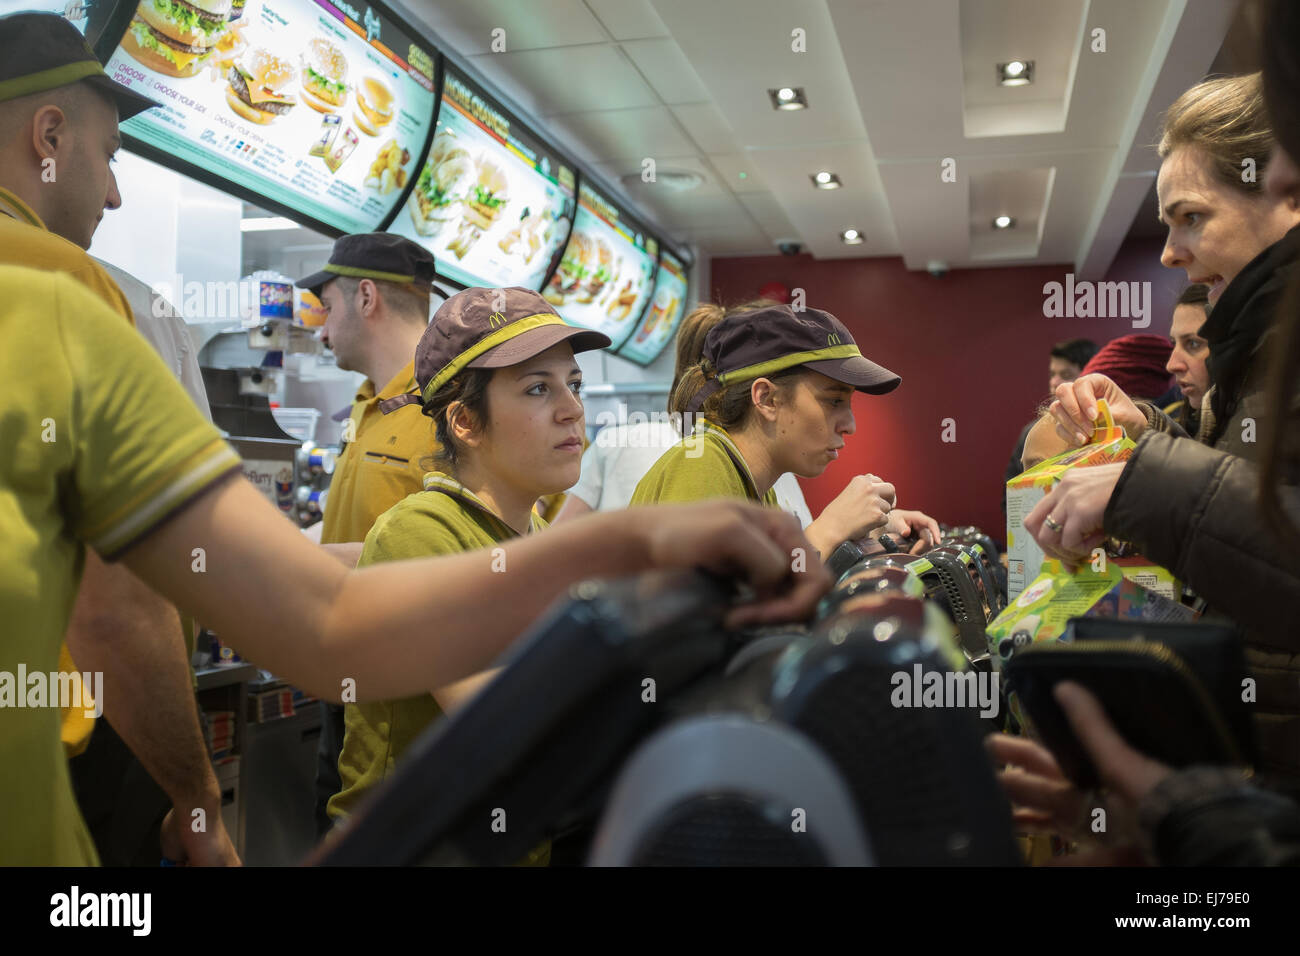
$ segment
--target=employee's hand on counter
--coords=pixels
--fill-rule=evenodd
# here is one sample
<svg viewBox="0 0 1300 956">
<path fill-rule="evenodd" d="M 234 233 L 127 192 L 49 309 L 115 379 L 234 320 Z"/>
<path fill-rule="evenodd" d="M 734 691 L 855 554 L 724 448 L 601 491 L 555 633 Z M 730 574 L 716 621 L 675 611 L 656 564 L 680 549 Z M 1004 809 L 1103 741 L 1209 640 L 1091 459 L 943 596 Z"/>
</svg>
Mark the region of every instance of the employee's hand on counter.
<svg viewBox="0 0 1300 956">
<path fill-rule="evenodd" d="M 1103 539 L 1103 519 L 1106 508 L 1126 463 L 1121 462 L 1069 470 L 1052 490 L 1025 516 L 1024 525 L 1048 557 L 1062 560 L 1069 569 L 1087 559 L 1091 552 Z"/>
<path fill-rule="evenodd" d="M 160 834 L 162 854 L 165 859 L 181 865 L 196 866 L 241 866 L 242 864 L 225 828 L 220 809 L 219 794 L 216 800 L 201 808 L 173 807 L 164 818 Z M 196 808 L 203 810 L 201 818 L 195 812 Z"/>
<path fill-rule="evenodd" d="M 1056 419 L 1058 435 L 1072 447 L 1085 444 L 1090 440 L 1097 411 L 1096 401 L 1105 398 L 1115 422 L 1122 426 L 1130 439 L 1136 440 L 1147 427 L 1147 418 L 1123 390 L 1107 376 L 1097 373 L 1092 373 L 1056 387 L 1056 397 L 1049 409 L 1051 415 Z"/>
<path fill-rule="evenodd" d="M 896 499 L 896 492 L 893 485 L 869 474 L 855 476 L 836 497 L 807 528 L 807 536 L 824 560 L 844 541 L 860 539 L 885 526 Z"/>
<path fill-rule="evenodd" d="M 760 507 L 746 502 L 715 500 L 696 504 L 632 509 L 624 514 L 636 517 L 647 542 L 650 567 L 663 568 L 700 567 L 713 572 L 743 578 L 757 593 L 755 601 L 732 610 L 726 621 L 730 628 L 807 619 L 814 612 L 818 600 L 832 585 L 831 577 L 802 531 L 798 519 L 775 508 Z"/>
<path fill-rule="evenodd" d="M 909 554 L 921 554 L 937 546 L 941 538 L 940 526 L 936 520 L 920 511 L 899 509 L 890 512 L 885 525 L 878 532 L 891 535 L 897 538 L 914 539 L 915 543 L 909 549 Z"/>
</svg>

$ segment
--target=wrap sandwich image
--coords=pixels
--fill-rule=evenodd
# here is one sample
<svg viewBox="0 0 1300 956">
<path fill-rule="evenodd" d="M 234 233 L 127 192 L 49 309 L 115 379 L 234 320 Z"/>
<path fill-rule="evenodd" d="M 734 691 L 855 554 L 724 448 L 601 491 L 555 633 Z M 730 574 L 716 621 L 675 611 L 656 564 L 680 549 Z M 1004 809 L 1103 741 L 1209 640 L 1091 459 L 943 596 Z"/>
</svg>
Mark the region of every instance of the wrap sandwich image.
<svg viewBox="0 0 1300 956">
<path fill-rule="evenodd" d="M 408 206 L 414 226 L 420 235 L 432 237 L 439 234 L 450 224 L 459 218 L 463 200 L 473 188 L 478 176 L 477 168 L 468 152 L 459 145 L 452 131 L 444 129 L 439 132 L 434 141 L 426 164 L 418 179 Z"/>
</svg>

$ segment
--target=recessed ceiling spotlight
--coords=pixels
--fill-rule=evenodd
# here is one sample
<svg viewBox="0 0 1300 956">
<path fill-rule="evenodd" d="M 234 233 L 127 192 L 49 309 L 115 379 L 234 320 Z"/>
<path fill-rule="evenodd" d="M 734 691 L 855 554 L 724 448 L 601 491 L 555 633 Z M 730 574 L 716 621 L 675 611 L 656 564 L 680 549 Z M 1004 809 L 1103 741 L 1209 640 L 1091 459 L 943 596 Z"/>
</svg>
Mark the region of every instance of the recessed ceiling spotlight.
<svg viewBox="0 0 1300 956">
<path fill-rule="evenodd" d="M 850 245 L 863 243 L 865 241 L 863 236 L 856 228 L 850 228 L 843 231 L 840 235 L 841 241 Z"/>
<path fill-rule="evenodd" d="M 995 229 L 1002 230 L 1013 228 L 1017 221 L 1012 217 L 1005 215 L 1000 215 L 995 218 L 992 223 Z"/>
<path fill-rule="evenodd" d="M 1013 60 L 997 64 L 998 83 L 1003 86 L 1020 86 L 1029 84 L 1033 82 L 1034 61 L 1020 60 Z"/>
<path fill-rule="evenodd" d="M 806 96 L 803 88 L 796 88 L 785 87 L 777 89 L 769 89 L 768 93 L 774 109 L 783 110 L 798 110 L 807 108 Z"/>
<path fill-rule="evenodd" d="M 810 177 L 815 187 L 819 189 L 836 189 L 841 187 L 842 183 L 838 176 L 833 173 L 825 171 L 820 171 Z"/>
</svg>

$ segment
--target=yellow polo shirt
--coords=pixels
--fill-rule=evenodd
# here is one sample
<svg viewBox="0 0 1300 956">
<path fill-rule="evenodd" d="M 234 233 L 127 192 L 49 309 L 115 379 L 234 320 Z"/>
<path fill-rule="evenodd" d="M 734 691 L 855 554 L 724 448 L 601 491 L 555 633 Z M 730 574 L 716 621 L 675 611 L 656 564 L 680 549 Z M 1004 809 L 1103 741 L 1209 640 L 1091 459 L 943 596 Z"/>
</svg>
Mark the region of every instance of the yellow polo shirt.
<svg viewBox="0 0 1300 956">
<path fill-rule="evenodd" d="M 749 467 L 727 431 L 706 419 L 699 419 L 692 435 L 669 448 L 656 462 L 637 485 L 630 504 L 682 503 L 719 498 L 741 498 L 779 509 L 779 504 L 775 490 L 770 488 L 760 497 Z"/>
<path fill-rule="evenodd" d="M 423 478 L 424 491 L 408 496 L 378 518 L 367 536 L 358 567 L 382 562 L 447 555 L 489 548 L 519 536 L 489 506 L 449 475 L 432 471 Z M 396 700 L 351 702 L 344 707 L 345 735 L 338 766 L 343 789 L 331 798 L 326 809 L 332 818 L 339 819 L 353 812 L 366 795 L 394 771 L 395 765 L 416 739 L 444 714 L 431 693 Z M 543 864 L 549 860 L 549 842 L 533 852 L 525 863 Z M 530 514 L 530 534 L 546 529 L 548 523 L 534 512 Z"/>
<path fill-rule="evenodd" d="M 87 544 L 111 561 L 219 481 L 241 470 L 240 459 L 196 408 L 148 344 L 81 283 L 57 273 L 0 265 L 0 448 L 0 600 L 0 790 L 0 865 L 88 865 L 98 860 L 77 807 L 60 738 L 60 712 L 52 695 L 33 697 L 32 675 L 54 672 L 75 599 Z M 28 675 L 24 706 L 19 706 L 19 672 Z"/>
<path fill-rule="evenodd" d="M 427 461 L 437 450 L 434 425 L 417 404 L 405 405 L 386 415 L 379 409 L 379 402 L 419 388 L 414 377 L 414 358 L 377 394 L 373 382 L 367 380 L 358 392 L 330 485 L 328 501 L 323 519 L 321 542 L 328 544 L 364 541 L 378 517 L 411 494 L 422 490 Z"/>
<path fill-rule="evenodd" d="M 103 268 L 78 245 L 48 230 L 39 216 L 14 193 L 0 187 L 0 264 L 19 265 L 42 270 L 66 272 L 83 284 L 134 327 L 134 314 L 125 295 Z M 69 756 L 80 754 L 87 746 L 94 724 L 94 718 L 84 716 L 82 707 L 64 710 L 62 736 Z M 78 670 L 65 644 L 60 648 L 59 669 L 66 672 Z"/>
<path fill-rule="evenodd" d="M 50 231 L 36 213 L 13 193 L 0 187 L 0 264 L 21 265 L 36 269 L 67 272 L 97 295 L 134 327 L 134 316 L 126 296 L 103 268 L 78 245 Z"/>
</svg>

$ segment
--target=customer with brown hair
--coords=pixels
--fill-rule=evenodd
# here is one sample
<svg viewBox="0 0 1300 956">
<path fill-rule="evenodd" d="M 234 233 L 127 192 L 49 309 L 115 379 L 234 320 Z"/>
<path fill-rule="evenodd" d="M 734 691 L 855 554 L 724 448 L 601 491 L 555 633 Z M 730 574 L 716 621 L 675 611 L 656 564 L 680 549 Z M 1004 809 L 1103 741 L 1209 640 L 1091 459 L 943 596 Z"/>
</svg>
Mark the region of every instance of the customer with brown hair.
<svg viewBox="0 0 1300 956">
<path fill-rule="evenodd" d="M 1201 405 L 1211 383 L 1208 365 L 1209 345 L 1200 334 L 1209 314 L 1208 287 L 1202 284 L 1190 284 L 1180 294 L 1173 312 L 1169 336 L 1172 350 L 1166 368 L 1175 378 L 1183 399 L 1163 409 L 1189 434 L 1196 435 L 1199 430 Z"/>
</svg>

